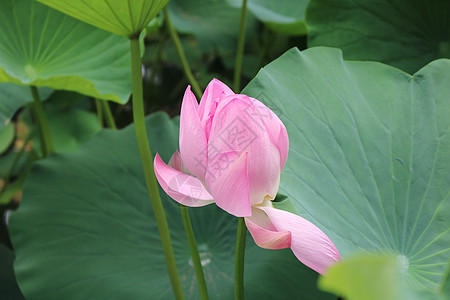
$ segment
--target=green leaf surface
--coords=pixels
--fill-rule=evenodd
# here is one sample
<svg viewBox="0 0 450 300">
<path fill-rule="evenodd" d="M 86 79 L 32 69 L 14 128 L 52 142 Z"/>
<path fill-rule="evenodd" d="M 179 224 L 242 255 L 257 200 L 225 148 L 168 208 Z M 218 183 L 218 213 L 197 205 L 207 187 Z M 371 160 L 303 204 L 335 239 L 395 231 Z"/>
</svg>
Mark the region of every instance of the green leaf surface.
<svg viewBox="0 0 450 300">
<path fill-rule="evenodd" d="M 15 300 L 23 300 L 25 299 L 20 291 L 20 289 L 18 288 L 14 273 L 13 268 L 14 255 L 12 251 L 4 245 L 0 243 L 0 294 L 2 297 L 2 299 Z"/>
<path fill-rule="evenodd" d="M 224 0 L 192 0 L 188 1 L 182 0 L 173 0 L 168 3 L 168 10 L 172 21 L 178 32 L 185 33 L 191 33 L 195 35 L 200 48 L 210 51 L 215 48 L 223 48 L 231 51 L 235 51 L 239 31 L 240 9 L 231 6 Z M 253 35 L 256 29 L 256 24 L 255 19 L 248 15 L 246 25 L 246 35 L 247 39 Z"/>
<path fill-rule="evenodd" d="M 59 152 L 77 151 L 82 145 L 98 133 L 102 129 L 96 114 L 78 109 L 72 109 L 72 110 L 55 113 L 48 116 L 49 125 L 52 138 L 54 142 L 55 150 Z"/>
<path fill-rule="evenodd" d="M 344 61 L 340 50 L 329 48 L 314 48 L 301 52 L 293 48 L 261 71 L 243 92 L 264 102 L 278 114 L 286 126 L 290 140 L 290 153 L 281 179 L 280 193 L 285 194 L 294 204 L 299 214 L 314 223 L 329 236 L 345 259 L 356 252 L 393 252 L 398 259 L 405 262 L 405 280 L 413 286 L 436 289 L 443 280 L 450 255 L 450 150 L 450 101 L 450 61 L 445 59 L 433 62 L 412 76 L 392 67 L 377 63 Z"/>
<path fill-rule="evenodd" d="M 402 272 L 404 272 L 404 262 L 389 254 L 374 254 L 370 254 L 358 255 L 350 257 L 345 261 L 335 265 L 330 268 L 325 276 L 320 276 L 318 283 L 319 288 L 325 291 L 331 292 L 348 300 L 440 300 L 448 299 L 448 293 L 446 294 L 445 287 L 441 286 L 435 291 L 416 289 L 405 285 L 401 277 Z"/>
<path fill-rule="evenodd" d="M 17 110 L 26 104 L 33 101 L 31 94 L 30 88 L 26 86 L 17 85 L 12 83 L 8 83 L 0 82 L 0 129 L 6 125 L 10 123 L 11 119 Z M 39 93 L 42 101 L 46 100 L 48 96 L 52 93 L 52 90 L 48 88 L 39 88 Z"/>
<path fill-rule="evenodd" d="M 165 6 L 169 0 L 99 0 L 95 1 L 75 0 L 38 0 L 38 1 L 80 20 L 92 25 L 125 37 L 137 37 L 141 32 L 159 12 Z"/>
<path fill-rule="evenodd" d="M 103 130 L 77 152 L 60 154 L 56 153 L 35 164 L 25 184 L 23 198 L 20 208 L 10 217 L 10 233 L 16 253 L 15 270 L 20 288 L 28 299 L 173 299 L 172 293 L 155 221 L 147 193 L 133 126 L 119 131 Z M 276 299 L 281 293 L 290 299 L 334 299 L 331 295 L 318 291 L 316 287 L 317 274 L 301 264 L 288 249 L 276 251 L 259 249 L 249 236 L 247 245 L 245 273 L 247 299 Z M 191 218 L 204 267 L 205 275 L 211 299 L 233 299 L 233 273 L 234 251 L 237 219 L 211 204 L 202 208 L 190 209 Z M 179 273 L 187 299 L 199 299 L 194 271 L 178 206 L 162 192 L 162 196 L 171 232 Z M 147 118 L 146 123 L 154 153 L 158 152 L 166 162 L 178 145 L 179 119 L 170 120 L 165 113 L 156 113 Z"/>
<path fill-rule="evenodd" d="M 33 0 L 0 1 L 0 82 L 8 82 L 25 85 L 45 86 L 57 89 L 62 89 L 76 91 L 96 98 L 107 99 L 121 103 L 127 103 L 131 90 L 131 79 L 129 45 L 127 39 L 96 28 L 72 18 Z"/>
<path fill-rule="evenodd" d="M 258 19 L 263 22 L 274 31 L 278 33 L 290 35 L 305 35 L 307 32 L 305 21 L 305 13 L 308 2 L 307 0 L 286 0 L 282 1 L 264 0 L 247 0 L 247 9 Z M 234 7 L 241 7 L 242 3 L 242 0 L 227 0 L 230 5 Z"/>
<path fill-rule="evenodd" d="M 15 135 L 14 124 L 10 123 L 9 124 L 5 126 L 2 129 L 0 126 L 0 154 L 7 150 L 12 143 Z"/>
<path fill-rule="evenodd" d="M 328 46 L 341 48 L 344 54 L 344 58 L 354 60 L 370 60 L 383 62 L 402 69 L 412 74 L 430 62 L 438 58 L 450 58 L 450 1 L 434 0 L 425 1 L 413 0 L 399 0 L 395 1 L 385 0 L 311 0 L 306 12 L 306 19 L 309 31 L 308 38 L 308 47 L 319 46 Z"/>
<path fill-rule="evenodd" d="M 401 280 L 395 257 L 385 255 L 381 256 L 367 255 L 352 257 L 343 262 L 331 267 L 327 272 L 326 276 L 321 276 L 318 282 L 319 288 L 342 296 L 348 300 L 397 300 L 400 296 Z"/>
</svg>

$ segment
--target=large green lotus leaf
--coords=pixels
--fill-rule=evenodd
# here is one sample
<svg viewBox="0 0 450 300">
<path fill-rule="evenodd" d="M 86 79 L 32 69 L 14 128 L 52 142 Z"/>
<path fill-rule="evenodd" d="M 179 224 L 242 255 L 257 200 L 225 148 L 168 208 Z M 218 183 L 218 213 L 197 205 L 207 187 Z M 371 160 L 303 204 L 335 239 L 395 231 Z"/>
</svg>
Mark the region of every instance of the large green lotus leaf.
<svg viewBox="0 0 450 300">
<path fill-rule="evenodd" d="M 306 19 L 309 31 L 308 46 L 328 46 L 341 48 L 344 53 L 344 58 L 354 60 L 370 60 L 383 62 L 402 69 L 412 74 L 433 60 L 440 58 L 450 58 L 450 1 L 434 0 L 425 1 L 413 0 L 399 0 L 395 1 L 385 0 L 311 0 L 306 12 Z"/>
<path fill-rule="evenodd" d="M 33 0 L 12 0 L 0 2 L 0 82 L 9 82 L 25 85 L 45 86 L 57 89 L 71 90 L 98 98 L 111 100 L 121 103 L 126 103 L 131 92 L 131 79 L 129 45 L 128 39 L 98 29 L 68 16 Z"/>
<path fill-rule="evenodd" d="M 129 37 L 138 37 L 142 30 L 146 28 L 150 21 L 156 16 L 169 0 L 98 0 L 94 1 L 76 0 L 36 0 L 42 3 L 54 8 L 73 17 L 95 26 L 122 36 Z"/>
<path fill-rule="evenodd" d="M 300 52 L 296 49 L 292 49 L 262 70 L 243 92 L 263 101 L 278 114 L 286 126 L 290 140 L 290 153 L 280 182 L 280 192 L 286 195 L 294 204 L 299 214 L 317 225 L 329 235 L 344 259 L 353 253 L 362 251 L 395 253 L 405 264 L 407 281 L 413 285 L 436 288 L 443 279 L 450 256 L 450 197 L 450 100 L 450 61 L 445 59 L 433 62 L 412 76 L 392 67 L 372 62 L 345 62 L 339 49 L 319 47 Z"/>
<path fill-rule="evenodd" d="M 21 300 L 25 299 L 18 288 L 14 273 L 13 268 L 14 255 L 12 251 L 3 244 L 0 244 L 0 294 L 2 297 L 2 299 L 15 300 Z"/>
<path fill-rule="evenodd" d="M 15 271 L 19 285 L 27 299 L 173 299 L 156 225 L 147 193 L 133 126 L 119 131 L 104 130 L 76 152 L 62 154 L 56 153 L 35 164 L 25 184 L 23 198 L 20 208 L 10 217 L 10 232 L 16 254 Z M 256 246 L 249 235 L 247 244 L 245 274 L 247 299 L 274 299 L 281 294 L 290 299 L 333 299 L 331 295 L 318 291 L 316 287 L 317 274 L 302 265 L 289 250 L 264 250 Z M 206 279 L 211 299 L 233 299 L 233 266 L 237 219 L 219 209 L 214 204 L 203 208 L 190 209 L 191 218 L 204 267 Z M 195 276 L 178 206 L 162 192 L 163 200 L 171 232 L 179 273 L 187 299 L 199 299 Z M 166 162 L 178 145 L 179 119 L 170 120 L 165 113 L 157 113 L 147 118 L 147 128 L 154 153 L 159 152 Z"/>
<path fill-rule="evenodd" d="M 305 13 L 308 2 L 307 0 L 286 0 L 282 1 L 264 0 L 247 0 L 247 8 L 255 17 L 263 22 L 274 31 L 282 34 L 295 35 L 303 35 L 307 33 L 307 30 L 305 22 Z M 234 7 L 241 7 L 242 3 L 242 0 L 226 0 Z"/>
<path fill-rule="evenodd" d="M 206 51 L 210 51 L 213 48 L 223 48 L 227 50 L 235 51 L 239 31 L 240 9 L 231 6 L 224 0 L 192 0 L 188 1 L 182 0 L 173 0 L 168 3 L 168 10 L 172 21 L 177 31 L 184 33 L 191 33 L 195 35 L 198 41 L 200 47 Z M 256 24 L 255 19 L 248 15 L 246 25 L 246 38 L 251 37 L 254 33 L 256 29 Z"/>
<path fill-rule="evenodd" d="M 4 126 L 10 123 L 11 119 L 16 111 L 21 107 L 28 103 L 33 101 L 31 93 L 30 88 L 26 86 L 17 85 L 12 83 L 8 83 L 0 82 L 0 129 Z M 52 93 L 52 90 L 48 88 L 39 88 L 39 93 L 42 99 L 42 100 L 46 100 L 48 96 Z"/>
</svg>

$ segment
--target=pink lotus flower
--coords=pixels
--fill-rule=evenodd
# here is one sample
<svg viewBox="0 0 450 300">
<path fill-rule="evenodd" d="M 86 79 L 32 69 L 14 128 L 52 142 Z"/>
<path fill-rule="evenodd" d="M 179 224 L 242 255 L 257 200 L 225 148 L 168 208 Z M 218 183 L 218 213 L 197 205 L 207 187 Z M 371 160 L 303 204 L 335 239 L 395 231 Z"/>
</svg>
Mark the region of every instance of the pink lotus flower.
<svg viewBox="0 0 450 300">
<path fill-rule="evenodd" d="M 290 248 L 299 260 L 322 275 L 328 267 L 341 259 L 337 249 L 327 236 L 315 225 L 295 214 L 274 208 L 271 201 L 275 199 L 279 187 L 280 177 L 288 155 L 289 141 L 285 126 L 275 114 L 263 104 L 257 100 L 241 94 L 235 94 L 223 83 L 215 79 L 210 82 L 199 105 L 189 86 L 186 90 L 183 100 L 180 117 L 180 135 L 179 140 L 180 152 L 176 151 L 167 166 L 156 154 L 154 165 L 155 173 L 161 186 L 168 195 L 181 204 L 194 207 L 207 205 L 214 202 L 225 211 L 237 217 L 245 217 L 246 225 L 256 243 L 262 248 L 273 249 Z"/>
</svg>

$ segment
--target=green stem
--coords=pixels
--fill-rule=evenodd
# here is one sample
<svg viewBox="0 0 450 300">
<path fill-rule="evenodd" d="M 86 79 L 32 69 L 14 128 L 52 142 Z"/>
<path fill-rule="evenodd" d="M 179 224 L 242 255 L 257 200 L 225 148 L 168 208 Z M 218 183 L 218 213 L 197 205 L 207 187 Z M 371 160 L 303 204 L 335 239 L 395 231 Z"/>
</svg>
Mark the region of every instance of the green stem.
<svg viewBox="0 0 450 300">
<path fill-rule="evenodd" d="M 55 150 L 54 148 L 47 119 L 44 110 L 42 103 L 41 103 L 37 88 L 34 86 L 30 86 L 33 99 L 33 108 L 35 117 L 35 121 L 37 125 L 40 139 L 41 143 L 41 148 L 43 156 L 46 157 Z"/>
<path fill-rule="evenodd" d="M 172 23 L 166 6 L 164 9 L 164 15 L 166 22 L 168 28 L 172 39 L 174 43 L 184 71 L 185 75 L 192 86 L 193 91 L 198 99 L 201 99 L 202 93 L 199 85 L 192 73 L 184 52 L 179 38 L 177 33 Z"/>
<path fill-rule="evenodd" d="M 109 104 L 109 102 L 105 100 L 103 100 L 102 102 L 101 100 L 102 110 L 105 118 L 106 124 L 107 126 L 112 129 L 117 129 L 114 118 L 111 111 Z"/>
<path fill-rule="evenodd" d="M 187 207 L 181 204 L 180 209 L 181 213 L 186 234 L 193 262 L 194 267 L 199 289 L 201 299 L 205 300 L 209 299 L 206 282 L 204 276 L 204 274 L 196 242 L 189 215 L 189 212 Z"/>
<path fill-rule="evenodd" d="M 161 201 L 155 175 L 153 170 L 153 161 L 152 156 L 148 142 L 147 134 L 145 124 L 145 119 L 143 99 L 142 78 L 140 50 L 139 39 L 130 39 L 132 77 L 132 99 L 134 126 L 139 150 L 143 166 L 147 188 L 160 236 L 167 267 L 174 294 L 177 299 L 185 299 L 178 274 L 167 222 L 163 207 Z"/>
<path fill-rule="evenodd" d="M 245 41 L 245 29 L 246 25 L 247 5 L 247 0 L 243 0 L 241 9 L 240 20 L 238 43 L 235 65 L 234 81 L 233 88 L 236 93 L 240 92 L 241 77 L 241 73 L 243 56 Z"/>
<path fill-rule="evenodd" d="M 244 218 L 240 217 L 238 221 L 237 237 L 236 241 L 235 260 L 234 288 L 235 292 L 235 300 L 244 300 L 244 267 L 245 249 L 246 237 L 247 231 Z"/>
<path fill-rule="evenodd" d="M 102 128 L 104 127 L 103 118 L 102 100 L 96 99 L 95 98 L 95 102 L 97 114 L 98 120 Z"/>
</svg>

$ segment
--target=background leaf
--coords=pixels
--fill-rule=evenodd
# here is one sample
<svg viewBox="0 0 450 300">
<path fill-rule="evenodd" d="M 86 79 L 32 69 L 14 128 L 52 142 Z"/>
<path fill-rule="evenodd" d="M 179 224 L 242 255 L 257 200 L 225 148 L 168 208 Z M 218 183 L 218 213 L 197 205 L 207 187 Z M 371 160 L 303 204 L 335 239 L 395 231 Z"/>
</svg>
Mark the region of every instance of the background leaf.
<svg viewBox="0 0 450 300">
<path fill-rule="evenodd" d="M 180 0 L 173 0 L 168 3 L 168 9 L 173 23 L 178 32 L 185 33 L 191 33 L 195 35 L 197 39 L 200 48 L 211 51 L 213 49 L 221 48 L 234 51 L 236 47 L 239 30 L 240 9 L 232 7 L 227 4 L 226 0 L 192 0 L 188 1 Z M 255 19 L 247 15 L 246 32 L 247 39 L 253 35 L 256 28 Z"/>
<path fill-rule="evenodd" d="M 76 109 L 57 113 L 50 115 L 48 119 L 50 130 L 55 146 L 55 150 L 59 152 L 76 151 L 86 142 L 101 130 L 100 124 L 96 114 L 82 110 Z"/>
<path fill-rule="evenodd" d="M 18 211 L 11 215 L 10 224 L 11 237 L 16 253 L 15 271 L 19 284 L 27 299 L 82 299 L 89 298 L 172 299 L 172 294 L 157 230 L 147 193 L 133 127 L 128 127 L 119 131 L 104 130 L 83 146 L 80 151 L 62 154 L 56 153 L 35 164 L 25 184 L 23 201 Z M 247 245 L 245 274 L 247 299 L 272 299 L 282 294 L 291 299 L 334 299 L 331 295 L 318 291 L 316 287 L 317 274 L 300 263 L 288 249 L 277 251 L 266 250 L 258 248 L 249 236 Z M 211 299 L 233 299 L 233 272 L 234 250 L 237 219 L 211 204 L 205 208 L 189 209 L 199 249 L 204 265 L 206 279 Z M 178 206 L 162 192 L 163 200 L 171 232 L 181 280 L 188 299 L 199 299 L 198 290 Z M 158 151 L 166 162 L 178 145 L 179 118 L 170 120 L 165 113 L 156 113 L 147 118 L 147 128 L 154 154 Z"/>
<path fill-rule="evenodd" d="M 290 35 L 305 35 L 307 32 L 305 21 L 305 13 L 308 2 L 307 0 L 285 0 L 281 1 L 265 0 L 247 0 L 247 9 L 258 19 L 266 24 L 269 28 L 278 33 Z M 242 7 L 242 0 L 227 0 L 229 4 L 235 7 Z"/>
<path fill-rule="evenodd" d="M 10 123 L 11 119 L 17 110 L 26 104 L 33 101 L 31 94 L 30 88 L 26 86 L 22 86 L 11 83 L 0 83 L 0 129 L 4 126 Z M 48 88 L 39 88 L 39 93 L 42 101 L 46 100 L 48 96 L 52 93 L 52 90 Z"/>
<path fill-rule="evenodd" d="M 122 103 L 127 103 L 131 90 L 131 79 L 129 45 L 127 39 L 106 32 L 74 19 L 33 0 L 0 1 L 0 82 L 9 82 L 25 85 L 47 86 L 56 89 L 63 89 L 76 91 L 96 98 L 107 99 Z"/>
<path fill-rule="evenodd" d="M 412 286 L 436 289 L 444 278 L 449 257 L 450 193 L 450 121 L 449 82 L 450 61 L 444 59 L 433 62 L 412 76 L 394 68 L 377 63 L 343 61 L 340 50 L 327 48 L 313 48 L 302 52 L 292 49 L 261 71 L 243 92 L 264 102 L 278 114 L 286 126 L 290 139 L 290 151 L 286 167 L 282 174 L 280 192 L 288 196 L 300 215 L 310 220 L 330 236 L 344 259 L 357 252 L 392 252 L 405 263 L 406 274 L 405 278 Z"/>
<path fill-rule="evenodd" d="M 38 1 L 69 15 L 92 25 L 117 34 L 127 37 L 139 36 L 141 32 L 166 4 L 170 0 L 127 0 L 123 1 L 111 0 L 92 1 L 76 0 L 38 0 Z"/>
<path fill-rule="evenodd" d="M 450 58 L 450 2 L 438 0 L 421 1 L 417 0 L 399 0 L 395 1 L 383 0 L 311 0 L 306 13 L 306 17 L 309 30 L 308 41 L 309 47 L 318 46 L 328 46 L 341 48 L 344 54 L 344 58 L 354 60 L 371 60 L 383 62 L 400 68 L 412 74 L 434 59 L 441 58 Z"/>
</svg>

